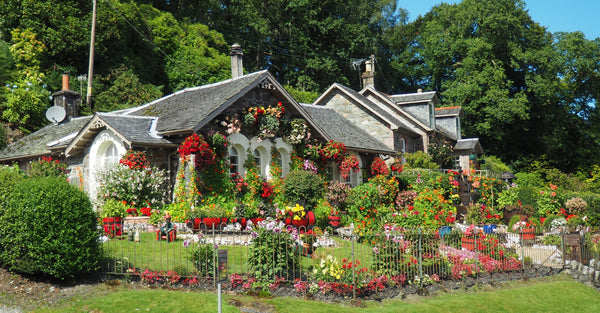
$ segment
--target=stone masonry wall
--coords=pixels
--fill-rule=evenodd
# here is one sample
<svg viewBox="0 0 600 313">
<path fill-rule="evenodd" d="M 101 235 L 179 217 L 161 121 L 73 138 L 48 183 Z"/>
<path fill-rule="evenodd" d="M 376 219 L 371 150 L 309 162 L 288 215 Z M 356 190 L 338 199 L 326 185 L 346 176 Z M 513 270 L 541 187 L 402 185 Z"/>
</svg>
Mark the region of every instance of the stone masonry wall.
<svg viewBox="0 0 600 313">
<path fill-rule="evenodd" d="M 574 260 L 568 261 L 565 268 L 565 272 L 578 281 L 583 283 L 591 287 L 600 288 L 600 261 L 596 259 L 592 259 L 589 261 L 589 265 L 585 265 L 579 262 Z"/>
</svg>

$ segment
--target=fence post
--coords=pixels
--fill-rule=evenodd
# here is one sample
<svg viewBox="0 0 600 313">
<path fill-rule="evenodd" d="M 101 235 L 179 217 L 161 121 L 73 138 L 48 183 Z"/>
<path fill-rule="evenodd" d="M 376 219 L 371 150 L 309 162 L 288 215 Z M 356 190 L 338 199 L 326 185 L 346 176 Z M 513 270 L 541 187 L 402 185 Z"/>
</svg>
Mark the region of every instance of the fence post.
<svg viewBox="0 0 600 313">
<path fill-rule="evenodd" d="M 521 226 L 519 229 L 520 238 L 521 250 L 522 274 L 522 278 L 524 278 L 525 274 L 525 268 L 524 249 L 524 242 L 523 233 L 523 229 Z"/>
<path fill-rule="evenodd" d="M 215 235 L 215 230 L 213 226 L 212 232 L 213 242 L 212 246 L 213 252 L 212 257 L 213 255 L 213 263 L 212 261 L 213 269 L 213 288 L 216 287 L 217 275 L 217 259 L 216 261 L 217 253 L 218 253 L 216 248 L 215 247 L 216 240 Z"/>
<path fill-rule="evenodd" d="M 422 287 L 423 278 L 422 267 L 422 236 L 421 227 L 419 227 L 418 230 L 418 248 L 419 253 L 418 257 L 419 269 L 419 279 L 421 287 Z"/>
<path fill-rule="evenodd" d="M 565 246 L 565 237 L 564 226 L 561 230 L 562 237 L 561 240 L 562 259 L 563 263 L 563 270 L 565 269 L 566 263 Z"/>
<path fill-rule="evenodd" d="M 352 233 L 352 250 L 351 252 L 352 262 L 353 267 L 356 262 L 355 257 L 355 235 L 356 234 Z M 351 267 L 352 274 L 353 290 L 353 300 L 357 299 L 356 298 L 356 287 L 355 272 L 354 268 L 352 267 Z"/>
</svg>

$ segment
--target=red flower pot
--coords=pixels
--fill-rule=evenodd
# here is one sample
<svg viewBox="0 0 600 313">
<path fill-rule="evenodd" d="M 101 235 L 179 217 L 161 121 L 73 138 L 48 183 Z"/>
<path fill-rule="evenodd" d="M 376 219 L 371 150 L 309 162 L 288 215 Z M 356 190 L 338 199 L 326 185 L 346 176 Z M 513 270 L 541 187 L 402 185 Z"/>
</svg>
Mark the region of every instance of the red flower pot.
<svg viewBox="0 0 600 313">
<path fill-rule="evenodd" d="M 120 217 L 105 217 L 107 218 L 103 218 L 103 225 L 105 233 L 111 238 L 115 236 L 121 236 L 122 232 L 122 218 Z"/>
<path fill-rule="evenodd" d="M 329 216 L 329 223 L 332 227 L 337 228 L 340 226 L 341 218 L 340 216 Z"/>
<path fill-rule="evenodd" d="M 257 225 L 260 221 L 266 220 L 263 218 L 250 218 L 250 222 L 251 221 L 253 225 Z"/>
<path fill-rule="evenodd" d="M 202 219 L 200 218 L 194 218 L 190 220 L 187 220 L 186 222 L 186 226 L 191 229 L 195 231 L 197 231 L 200 229 L 200 225 L 202 221 Z"/>
<path fill-rule="evenodd" d="M 202 221 L 205 225 L 207 230 L 208 229 L 211 229 L 218 228 L 221 223 L 221 218 L 203 218 Z"/>
<path fill-rule="evenodd" d="M 522 240 L 531 240 L 535 239 L 535 228 L 523 228 L 521 231 L 520 235 Z"/>
</svg>

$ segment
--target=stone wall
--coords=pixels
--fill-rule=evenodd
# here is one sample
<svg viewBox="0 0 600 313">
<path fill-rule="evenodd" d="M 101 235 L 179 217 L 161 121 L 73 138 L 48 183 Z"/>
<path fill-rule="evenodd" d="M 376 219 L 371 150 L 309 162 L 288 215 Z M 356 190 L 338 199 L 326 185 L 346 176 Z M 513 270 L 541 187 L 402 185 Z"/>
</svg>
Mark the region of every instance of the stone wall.
<svg viewBox="0 0 600 313">
<path fill-rule="evenodd" d="M 575 260 L 567 261 L 565 268 L 565 272 L 576 280 L 585 284 L 591 287 L 600 288 L 600 261 L 596 259 L 591 259 L 588 265 L 583 264 Z"/>
</svg>

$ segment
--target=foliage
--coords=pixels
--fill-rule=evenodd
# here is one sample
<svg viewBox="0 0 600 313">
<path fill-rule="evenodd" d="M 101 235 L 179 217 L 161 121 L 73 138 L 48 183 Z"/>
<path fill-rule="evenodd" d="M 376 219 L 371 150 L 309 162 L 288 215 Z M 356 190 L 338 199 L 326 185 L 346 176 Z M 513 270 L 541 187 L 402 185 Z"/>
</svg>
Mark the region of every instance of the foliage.
<svg viewBox="0 0 600 313">
<path fill-rule="evenodd" d="M 67 178 L 68 172 L 66 165 L 58 160 L 55 160 L 51 157 L 46 157 L 42 156 L 41 160 L 30 162 L 30 168 L 28 172 L 29 176 L 34 177 L 54 176 L 58 177 Z"/>
<path fill-rule="evenodd" d="M 144 82 L 136 75 L 132 69 L 128 68 L 124 65 L 120 65 L 119 67 L 112 70 L 110 74 L 103 77 L 99 77 L 100 83 L 110 86 L 97 94 L 94 99 L 94 108 L 99 111 L 107 112 L 125 109 L 148 103 L 162 96 L 162 92 L 159 87 Z"/>
<path fill-rule="evenodd" d="M 101 217 L 105 218 L 110 217 L 125 217 L 127 213 L 129 207 L 125 201 L 116 200 L 116 199 L 109 198 L 104 201 L 104 203 L 101 208 Z"/>
<path fill-rule="evenodd" d="M 497 173 L 512 172 L 512 169 L 506 164 L 498 157 L 493 155 L 487 155 L 482 158 L 482 161 L 486 161 L 484 162 L 480 162 L 482 170 L 486 170 Z"/>
<path fill-rule="evenodd" d="M 95 271 L 98 267 L 100 255 L 100 248 L 97 241 L 96 224 L 96 215 L 93 211 L 91 203 L 85 193 L 69 183 L 65 179 L 57 177 L 41 177 L 23 180 L 15 185 L 0 217 L 0 263 L 7 268 L 14 271 L 28 274 L 45 275 L 60 279 L 70 279 L 78 275 Z"/>
<path fill-rule="evenodd" d="M 318 202 L 318 204 L 313 208 L 313 212 L 315 216 L 315 225 L 322 229 L 328 228 L 329 224 L 329 216 L 332 215 L 338 216 L 339 211 L 335 208 L 327 201 L 327 200 L 323 199 Z"/>
<path fill-rule="evenodd" d="M 186 247 L 187 259 L 191 261 L 201 277 L 212 277 L 215 263 L 215 255 L 214 250 L 216 250 L 215 245 L 208 243 L 203 233 L 199 233 L 192 238 L 194 239 L 186 239 L 183 243 L 184 247 Z"/>
<path fill-rule="evenodd" d="M 313 208 L 324 195 L 324 183 L 320 176 L 311 172 L 302 170 L 296 170 L 290 172 L 284 180 L 283 191 L 285 200 L 291 203 L 302 203 L 304 202 L 307 209 Z"/>
<path fill-rule="evenodd" d="M 430 136 L 430 144 L 428 147 L 427 151 L 432 161 L 439 165 L 441 168 L 448 169 L 454 168 L 454 162 L 453 151 L 451 143 L 436 136 Z"/>
<path fill-rule="evenodd" d="M 497 200 L 498 205 L 502 208 L 505 207 L 509 206 L 513 206 L 517 204 L 519 193 L 519 188 L 515 185 L 509 185 L 507 184 L 505 189 L 499 193 Z"/>
<path fill-rule="evenodd" d="M 1 214 L 3 205 L 3 201 L 7 200 L 10 196 L 13 186 L 26 178 L 24 174 L 17 165 L 12 166 L 4 165 L 0 165 L 0 219 L 2 218 Z"/>
<path fill-rule="evenodd" d="M 165 203 L 167 195 L 167 188 L 165 187 L 167 182 L 167 175 L 165 171 L 154 167 L 139 169 L 131 169 L 127 166 L 123 165 L 115 165 L 99 173 L 98 178 L 100 186 L 98 190 L 99 202 L 102 203 L 107 199 L 112 199 L 124 201 L 132 207 L 136 208 L 147 207 L 160 207 Z"/>
<path fill-rule="evenodd" d="M 395 221 L 399 226 L 407 228 L 414 227 L 421 227 L 433 230 L 437 229 L 441 226 L 454 223 L 456 216 L 456 207 L 452 206 L 445 197 L 443 192 L 437 189 L 425 189 L 417 194 L 414 200 L 414 205 L 408 205 L 397 212 Z"/>
<path fill-rule="evenodd" d="M 473 205 L 469 206 L 467 213 L 466 219 L 469 223 L 481 225 L 484 224 L 497 224 L 501 221 L 502 217 L 502 213 L 495 210 L 491 207 L 482 204 Z"/>
<path fill-rule="evenodd" d="M 437 169 L 441 166 L 434 162 L 431 157 L 426 153 L 422 151 L 417 151 L 413 153 L 406 153 L 403 155 L 406 162 L 403 166 L 407 169 Z"/>
<path fill-rule="evenodd" d="M 543 180 L 540 173 L 538 172 L 534 172 L 528 173 L 520 172 L 515 174 L 516 178 L 515 183 L 519 185 L 521 187 L 541 187 L 544 185 Z"/>
<path fill-rule="evenodd" d="M 6 82 L 6 87 L 8 91 L 5 96 L 6 101 L 0 102 L 0 109 L 3 109 L 1 118 L 17 127 L 23 127 L 29 131 L 33 131 L 45 124 L 44 113 L 49 103 L 51 96 L 44 81 L 45 75 L 41 72 L 40 63 L 40 56 L 46 48 L 44 44 L 38 39 L 32 29 L 15 29 L 11 31 L 14 44 L 10 47 L 10 51 L 15 58 L 15 62 L 19 75 L 15 77 L 15 81 L 11 82 Z"/>
<path fill-rule="evenodd" d="M 273 280 L 277 277 L 284 277 L 289 280 L 295 277 L 294 273 L 300 269 L 300 255 L 291 248 L 295 246 L 298 234 L 295 229 L 290 228 L 289 231 L 282 222 L 278 222 L 272 219 L 268 219 L 258 223 L 256 229 L 252 232 L 253 244 L 249 247 L 248 256 L 248 265 L 251 274 L 259 280 L 269 281 Z"/>
<path fill-rule="evenodd" d="M 558 214 L 560 210 L 564 204 L 564 200 L 562 195 L 558 189 L 557 185 L 550 184 L 548 189 L 544 189 L 539 191 L 539 195 L 536 202 L 537 206 L 537 212 L 539 216 L 545 216 L 551 214 Z"/>
</svg>

